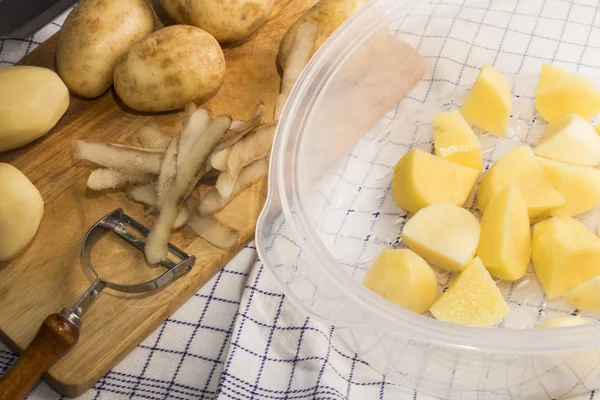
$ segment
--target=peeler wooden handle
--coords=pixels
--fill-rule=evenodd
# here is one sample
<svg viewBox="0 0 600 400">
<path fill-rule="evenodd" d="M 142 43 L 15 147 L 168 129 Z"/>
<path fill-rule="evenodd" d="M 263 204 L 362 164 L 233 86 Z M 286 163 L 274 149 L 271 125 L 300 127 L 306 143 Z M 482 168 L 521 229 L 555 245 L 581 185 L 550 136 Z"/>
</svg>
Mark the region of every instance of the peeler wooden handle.
<svg viewBox="0 0 600 400">
<path fill-rule="evenodd" d="M 32 341 L 19 358 L 0 378 L 0 400 L 18 400 L 24 398 L 43 374 L 67 353 L 77 342 L 79 337 L 79 327 L 65 316 L 56 312 L 46 318 Z"/>
</svg>

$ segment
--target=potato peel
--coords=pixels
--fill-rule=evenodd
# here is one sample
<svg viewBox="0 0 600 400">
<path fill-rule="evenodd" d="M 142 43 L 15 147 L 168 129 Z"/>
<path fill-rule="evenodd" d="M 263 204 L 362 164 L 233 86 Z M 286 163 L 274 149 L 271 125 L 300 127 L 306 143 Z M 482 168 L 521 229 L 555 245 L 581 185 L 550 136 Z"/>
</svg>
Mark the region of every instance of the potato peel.
<svg viewBox="0 0 600 400">
<path fill-rule="evenodd" d="M 172 225 L 177 221 L 178 207 L 184 203 L 187 197 L 205 173 L 209 155 L 211 154 L 217 144 L 230 127 L 232 119 L 228 116 L 218 116 L 212 122 L 209 127 L 194 140 L 185 157 L 181 157 L 182 161 L 178 162 L 175 183 L 171 190 L 166 191 L 160 211 L 148 236 L 145 249 L 146 260 L 151 264 L 155 264 L 167 258 L 168 254 L 167 247 Z"/>
<path fill-rule="evenodd" d="M 184 128 L 180 137 L 178 154 L 177 167 L 179 168 L 182 162 L 183 162 L 194 143 L 198 138 L 211 124 L 211 118 L 210 113 L 206 110 L 201 108 L 193 111 L 189 117 L 187 117 L 187 123 L 184 123 Z M 186 114 L 190 112 L 191 106 L 186 109 Z"/>
<path fill-rule="evenodd" d="M 215 187 L 219 193 L 222 197 L 227 198 L 231 197 L 232 192 L 233 192 L 236 182 L 227 171 L 225 171 L 220 173 L 215 185 Z"/>
<path fill-rule="evenodd" d="M 147 184 L 128 187 L 125 192 L 127 197 L 131 200 L 152 207 L 156 207 L 156 202 L 155 185 L 151 183 Z"/>
<path fill-rule="evenodd" d="M 221 171 L 227 171 L 227 163 L 229 156 L 231 152 L 231 147 L 227 148 L 212 154 L 210 162 L 211 166 L 216 170 Z"/>
<path fill-rule="evenodd" d="M 153 182 L 156 178 L 154 175 L 145 173 L 133 174 L 124 173 L 113 169 L 96 169 L 90 173 L 87 183 L 88 188 L 99 191 L 101 190 L 118 189 L 134 184 L 143 184 Z"/>
<path fill-rule="evenodd" d="M 73 143 L 74 149 L 74 156 L 76 159 L 87 160 L 106 167 L 122 171 L 126 171 L 133 174 L 146 173 L 159 175 L 162 156 L 163 152 L 148 152 L 128 147 L 117 146 L 109 144 L 85 141 L 76 139 Z"/>
<path fill-rule="evenodd" d="M 196 215 L 187 222 L 188 226 L 202 238 L 214 246 L 224 249 L 230 248 L 236 245 L 239 239 L 239 232 L 213 217 L 204 217 Z"/>
<path fill-rule="evenodd" d="M 172 138 L 173 137 L 163 132 L 157 127 L 148 125 L 141 128 L 138 132 L 137 139 L 140 144 L 143 148 L 152 149 L 166 149 Z"/>
<path fill-rule="evenodd" d="M 247 121 L 232 121 L 230 128 L 213 152 L 214 154 L 232 146 L 253 130 L 259 124 L 264 113 L 265 107 L 264 103 L 260 102 L 254 109 L 251 119 Z"/>
<path fill-rule="evenodd" d="M 176 137 L 171 140 L 171 141 L 164 155 L 159 175 L 156 184 L 156 188 L 157 208 L 160 209 L 162 205 L 164 198 L 166 192 L 171 189 L 174 183 L 177 171 L 178 149 L 180 146 L 180 139 Z"/>
<path fill-rule="evenodd" d="M 264 124 L 255 131 L 249 134 L 233 146 L 228 159 L 227 170 L 233 179 L 237 179 L 242 169 L 253 162 L 269 155 L 271 150 L 276 128 L 276 124 Z"/>
<path fill-rule="evenodd" d="M 198 207 L 198 212 L 200 216 L 207 216 L 212 215 L 224 208 L 237 195 L 261 179 L 268 175 L 269 160 L 267 156 L 262 159 L 255 161 L 243 169 L 239 175 L 229 198 L 223 197 L 215 187 L 211 188 L 205 195 L 201 197 Z"/>
<path fill-rule="evenodd" d="M 303 23 L 298 29 L 291 44 L 291 49 L 283 73 L 280 94 L 277 99 L 274 120 L 278 121 L 282 110 L 290 94 L 295 83 L 310 60 L 311 56 L 316 44 L 319 25 L 317 21 L 312 20 Z"/>
</svg>

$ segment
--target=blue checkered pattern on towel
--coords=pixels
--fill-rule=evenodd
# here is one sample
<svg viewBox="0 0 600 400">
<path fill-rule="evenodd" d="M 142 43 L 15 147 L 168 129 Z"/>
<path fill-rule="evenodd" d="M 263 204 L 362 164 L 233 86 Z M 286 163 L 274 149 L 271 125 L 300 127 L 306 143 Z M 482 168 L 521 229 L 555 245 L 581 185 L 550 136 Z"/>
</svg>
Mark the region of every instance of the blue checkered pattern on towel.
<svg viewBox="0 0 600 400">
<path fill-rule="evenodd" d="M 371 369 L 360 357 L 336 338 L 336 328 L 314 321 L 299 312 L 279 290 L 270 273 L 257 258 L 255 249 L 250 245 L 124 360 L 80 398 L 112 400 L 121 399 L 266 399 L 282 400 L 293 399 L 415 399 L 426 400 L 431 398 L 399 387 Z M 466 7 L 463 0 L 442 1 L 422 2 L 425 8 L 434 8 L 420 32 L 403 32 L 403 37 L 421 50 L 422 45 L 451 40 L 464 44 L 468 51 L 441 55 L 443 46 L 434 54 L 424 54 L 428 67 L 444 71 L 435 79 L 453 85 L 471 80 L 475 71 L 467 64 L 470 57 L 489 58 L 500 52 L 515 56 L 513 68 L 518 69 L 533 59 L 540 59 L 535 50 L 541 46 L 554 46 L 556 55 L 547 61 L 582 71 L 589 69 L 588 58 L 599 54 L 600 16 L 596 0 L 537 0 L 529 1 L 505 0 L 501 9 L 492 9 L 486 1 Z M 498 30 L 493 19 L 510 19 L 510 28 L 499 32 L 502 44 L 487 45 L 474 41 L 464 32 L 454 32 L 449 24 L 448 35 L 428 34 L 428 27 L 451 23 L 453 19 L 437 19 L 436 11 L 459 8 L 454 18 L 467 18 L 478 31 Z M 66 13 L 27 40 L 0 40 L 0 66 L 13 64 L 59 29 L 65 18 Z M 30 400 L 63 398 L 42 383 L 38 385 L 30 396 Z M 0 344 L 0 374 L 17 358 Z M 562 21 L 566 12 L 570 24 L 576 24 L 582 32 L 581 36 L 564 35 L 566 26 Z M 428 87 L 422 85 L 411 95 L 419 98 Z M 594 399 L 593 393 L 580 399 Z M 501 67 L 510 70 L 511 66 Z"/>
</svg>

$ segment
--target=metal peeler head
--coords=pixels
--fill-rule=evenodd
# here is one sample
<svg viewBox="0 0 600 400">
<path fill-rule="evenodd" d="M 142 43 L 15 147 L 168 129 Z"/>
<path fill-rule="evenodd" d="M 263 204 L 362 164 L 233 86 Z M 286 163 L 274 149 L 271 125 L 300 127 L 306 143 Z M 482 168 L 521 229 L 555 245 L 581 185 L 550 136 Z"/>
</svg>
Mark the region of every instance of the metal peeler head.
<svg viewBox="0 0 600 400">
<path fill-rule="evenodd" d="M 160 263 L 168 270 L 154 279 L 145 282 L 134 284 L 122 284 L 103 279 L 95 269 L 91 261 L 91 250 L 95 242 L 104 235 L 110 232 L 118 236 L 134 247 L 143 252 L 145 248 L 145 242 L 132 234 L 128 229 L 133 229 L 139 233 L 145 238 L 149 233 L 149 229 L 126 214 L 119 208 L 104 216 L 89 229 L 84 238 L 82 251 L 85 262 L 96 278 L 93 283 L 80 298 L 71 309 L 63 310 L 62 314 L 69 317 L 77 325 L 81 324 L 80 318 L 103 289 L 107 287 L 117 291 L 129 293 L 142 293 L 147 292 L 165 287 L 190 271 L 196 261 L 196 257 L 187 253 L 170 243 L 168 245 L 169 252 L 175 256 L 178 262 L 174 262 L 168 259 Z"/>
</svg>

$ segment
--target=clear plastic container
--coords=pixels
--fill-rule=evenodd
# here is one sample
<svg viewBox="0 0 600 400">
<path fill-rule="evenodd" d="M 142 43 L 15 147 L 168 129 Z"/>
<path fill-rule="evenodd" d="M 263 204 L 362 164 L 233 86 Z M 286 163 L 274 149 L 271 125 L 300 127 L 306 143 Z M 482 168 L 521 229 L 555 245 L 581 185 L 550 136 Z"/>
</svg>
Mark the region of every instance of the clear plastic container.
<svg viewBox="0 0 600 400">
<path fill-rule="evenodd" d="M 482 65 L 494 64 L 512 83 L 513 111 L 507 139 L 480 135 L 486 163 L 491 163 L 516 145 L 538 141 L 543 123 L 534 112 L 533 95 L 543 60 L 595 78 L 600 71 L 600 18 L 595 1 L 525 0 L 472 0 L 420 1 L 374 0 L 335 33 L 318 52 L 298 82 L 282 115 L 272 154 L 268 200 L 257 227 L 257 243 L 260 257 L 273 273 L 289 299 L 310 316 L 340 327 L 334 331 L 374 368 L 402 386 L 444 398 L 485 399 L 549 399 L 581 393 L 600 387 L 600 325 L 596 323 L 570 328 L 536 329 L 538 322 L 546 317 L 578 313 L 563 301 L 547 301 L 532 271 L 518 282 L 498 282 L 511 309 L 499 328 L 472 328 L 446 323 L 399 308 L 369 291 L 361 283 L 367 268 L 382 249 L 402 246 L 399 236 L 406 217 L 394 203 L 390 190 L 393 164 L 412 147 L 432 150 L 431 118 L 434 113 L 459 107 Z M 403 61 L 394 56 L 396 40 L 400 39 L 419 50 L 426 64 L 425 76 L 404 100 L 397 99 L 395 68 Z M 440 292 L 451 280 L 451 274 L 438 270 Z M 595 229 L 596 212 L 580 217 L 590 228 Z M 597 321 L 598 315 L 584 315 Z"/>
</svg>

